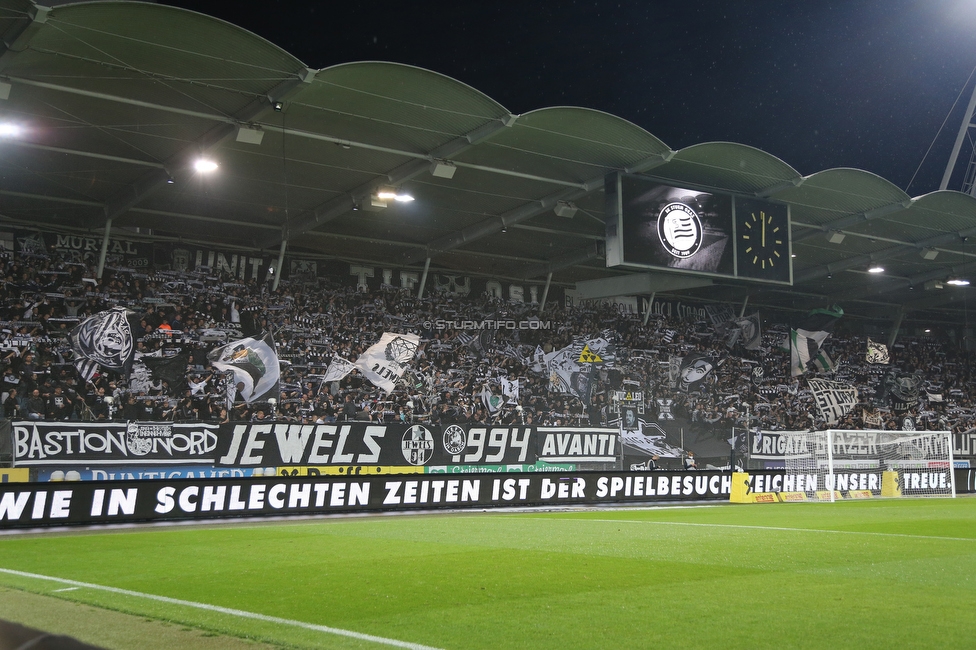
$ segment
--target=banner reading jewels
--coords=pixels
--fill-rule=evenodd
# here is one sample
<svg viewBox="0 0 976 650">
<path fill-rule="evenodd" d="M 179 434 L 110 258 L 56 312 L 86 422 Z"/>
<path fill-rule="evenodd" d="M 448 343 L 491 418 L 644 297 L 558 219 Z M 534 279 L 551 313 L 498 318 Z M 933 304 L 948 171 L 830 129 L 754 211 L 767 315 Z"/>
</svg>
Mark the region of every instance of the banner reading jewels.
<svg viewBox="0 0 976 650">
<path fill-rule="evenodd" d="M 531 427 L 508 426 L 449 425 L 445 426 L 372 424 L 364 422 L 309 425 L 279 423 L 254 423 L 227 425 L 222 433 L 216 461 L 218 465 L 246 466 L 326 466 L 330 465 L 437 466 L 464 464 L 532 464 L 538 460 L 536 439 L 542 432 Z"/>
</svg>

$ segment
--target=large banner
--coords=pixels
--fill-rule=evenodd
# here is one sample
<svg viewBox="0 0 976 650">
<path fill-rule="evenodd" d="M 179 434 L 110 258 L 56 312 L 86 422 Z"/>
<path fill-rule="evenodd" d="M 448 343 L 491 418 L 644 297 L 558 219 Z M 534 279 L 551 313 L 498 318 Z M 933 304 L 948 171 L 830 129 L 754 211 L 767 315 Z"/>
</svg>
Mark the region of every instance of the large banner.
<svg viewBox="0 0 976 650">
<path fill-rule="evenodd" d="M 199 423 L 111 423 L 19 421 L 12 423 L 11 434 L 15 466 L 29 467 L 34 466 L 142 465 L 193 464 L 213 465 L 217 450 L 219 425 Z"/>
<path fill-rule="evenodd" d="M 13 484 L 0 484 L 0 528 L 52 525 L 139 522 L 163 520 L 282 515 L 306 515 L 342 512 L 451 508 L 474 508 L 542 505 L 605 504 L 628 502 L 656 502 L 729 500 L 732 476 L 726 472 L 665 472 L 643 475 L 593 472 L 560 474 L 528 473 L 509 478 L 478 474 L 384 476 L 380 475 L 271 477 L 243 479 L 186 480 Z"/>
<path fill-rule="evenodd" d="M 783 461 L 789 445 L 789 438 L 786 434 L 796 432 L 749 431 L 749 456 L 754 460 Z M 851 430 L 837 432 L 835 439 L 835 449 L 844 454 L 869 456 L 877 453 L 878 437 L 874 432 L 868 431 Z M 954 459 L 970 459 L 976 457 L 976 431 L 952 434 Z"/>
<path fill-rule="evenodd" d="M 234 467 L 333 466 L 477 467 L 534 466 L 539 460 L 547 463 L 614 462 L 619 454 L 619 435 L 616 429 L 537 428 L 529 426 L 383 424 L 357 421 L 315 425 L 267 422 L 213 424 L 195 423 L 107 423 L 19 421 L 12 423 L 10 437 L 15 467 L 41 466 L 68 469 L 74 466 L 200 465 Z"/>
<path fill-rule="evenodd" d="M 226 425 L 221 435 L 216 461 L 218 465 L 241 466 L 363 466 L 370 465 L 393 466 L 441 466 L 463 464 L 516 464 L 533 463 L 538 459 L 533 438 L 537 430 L 532 427 L 512 426 L 374 424 L 366 422 L 311 425 L 276 423 L 253 423 Z"/>
</svg>

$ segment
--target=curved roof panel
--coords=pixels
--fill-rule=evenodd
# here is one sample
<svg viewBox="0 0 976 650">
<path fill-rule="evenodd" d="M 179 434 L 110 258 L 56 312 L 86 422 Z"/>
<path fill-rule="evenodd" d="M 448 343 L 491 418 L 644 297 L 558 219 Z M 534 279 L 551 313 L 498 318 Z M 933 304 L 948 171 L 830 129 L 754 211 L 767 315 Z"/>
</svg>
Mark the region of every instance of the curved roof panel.
<svg viewBox="0 0 976 650">
<path fill-rule="evenodd" d="M 519 116 L 510 128 L 497 132 L 484 147 L 459 157 L 458 161 L 474 164 L 491 165 L 541 177 L 569 179 L 579 183 L 602 177 L 608 169 L 625 169 L 651 158 L 658 158 L 669 151 L 666 145 L 649 133 L 627 121 L 604 112 L 578 107 L 554 107 L 533 111 Z"/>
<path fill-rule="evenodd" d="M 689 146 L 677 152 L 666 166 L 654 170 L 653 175 L 677 182 L 684 182 L 738 193 L 755 194 L 767 188 L 798 180 L 801 176 L 793 168 L 775 156 L 750 146 L 728 142 L 711 142 Z"/>
</svg>

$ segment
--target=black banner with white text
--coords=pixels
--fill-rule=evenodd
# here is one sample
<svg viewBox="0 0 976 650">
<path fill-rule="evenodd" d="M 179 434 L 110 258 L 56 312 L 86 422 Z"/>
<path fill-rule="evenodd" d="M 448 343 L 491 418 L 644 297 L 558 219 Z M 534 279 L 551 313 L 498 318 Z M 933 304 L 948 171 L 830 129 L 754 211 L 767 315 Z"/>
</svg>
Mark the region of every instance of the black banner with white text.
<svg viewBox="0 0 976 650">
<path fill-rule="evenodd" d="M 301 516 L 348 512 L 584 504 L 728 500 L 731 487 L 731 474 L 711 471 L 707 472 L 611 473 L 525 474 L 507 478 L 480 474 L 452 475 L 269 477 L 257 478 L 135 481 L 92 481 L 72 483 L 0 484 L 0 528 L 55 525 L 78 525 L 156 521 L 161 520 L 290 515 Z"/>
</svg>

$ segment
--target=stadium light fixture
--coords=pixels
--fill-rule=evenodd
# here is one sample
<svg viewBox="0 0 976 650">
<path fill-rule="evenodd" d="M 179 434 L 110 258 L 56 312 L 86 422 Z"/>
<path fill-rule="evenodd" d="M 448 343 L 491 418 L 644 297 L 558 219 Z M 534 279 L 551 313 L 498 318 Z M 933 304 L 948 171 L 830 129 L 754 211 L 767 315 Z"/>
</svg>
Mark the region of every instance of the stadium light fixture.
<svg viewBox="0 0 976 650">
<path fill-rule="evenodd" d="M 218 169 L 218 164 L 212 160 L 203 158 L 199 158 L 194 163 L 194 169 L 200 173 L 212 173 Z"/>
<path fill-rule="evenodd" d="M 951 278 L 946 281 L 946 283 L 955 286 L 968 286 L 970 283 L 970 281 L 962 278 Z"/>
<path fill-rule="evenodd" d="M 410 202 L 414 201 L 414 197 L 406 193 L 397 190 L 393 188 L 380 188 L 374 197 L 382 201 L 386 201 L 393 200 L 399 202 Z"/>
<path fill-rule="evenodd" d="M 938 255 L 938 251 L 934 249 L 930 248 L 924 248 L 919 253 L 922 258 L 930 261 L 935 259 Z"/>
<path fill-rule="evenodd" d="M 836 244 L 841 244 L 844 240 L 846 236 L 845 234 L 838 231 L 831 231 L 827 233 L 827 239 L 829 243 Z"/>
<path fill-rule="evenodd" d="M 882 273 L 886 270 L 881 266 L 879 265 L 875 265 L 869 268 L 868 269 L 868 273 L 877 274 Z"/>
<path fill-rule="evenodd" d="M 18 137 L 23 134 L 23 129 L 17 124 L 6 122 L 2 122 L 0 125 L 0 137 Z"/>
</svg>

